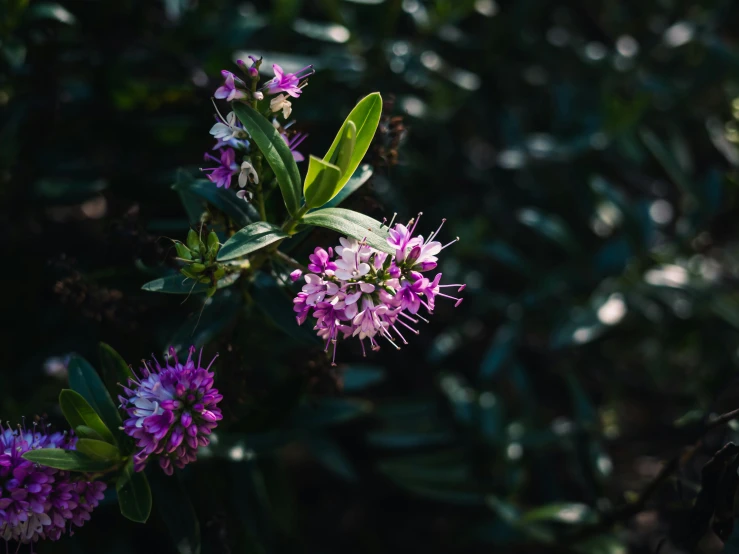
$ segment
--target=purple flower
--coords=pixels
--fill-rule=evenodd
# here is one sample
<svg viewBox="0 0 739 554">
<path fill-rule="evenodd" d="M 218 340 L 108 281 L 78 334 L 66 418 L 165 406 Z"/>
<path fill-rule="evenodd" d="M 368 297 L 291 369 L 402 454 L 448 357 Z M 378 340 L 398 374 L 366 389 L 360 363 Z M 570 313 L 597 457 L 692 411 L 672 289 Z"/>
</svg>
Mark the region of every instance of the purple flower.
<svg viewBox="0 0 739 554">
<path fill-rule="evenodd" d="M 90 518 L 90 514 L 102 498 L 106 483 L 88 481 L 84 475 L 71 473 L 39 465 L 26 460 L 21 456 L 27 451 L 42 448 L 74 449 L 76 438 L 60 433 L 48 433 L 45 428 L 34 425 L 32 429 L 21 427 L 14 429 L 0 427 L 0 539 L 26 544 L 42 540 L 58 540 L 72 525 L 80 527 Z"/>
<path fill-rule="evenodd" d="M 294 305 L 293 310 L 297 314 L 296 317 L 298 324 L 301 325 L 305 322 L 309 313 L 311 307 L 306 302 L 308 294 L 304 292 L 299 292 L 296 297 L 293 301 Z"/>
<path fill-rule="evenodd" d="M 302 91 L 299 85 L 300 80 L 314 73 L 313 65 L 306 66 L 296 73 L 284 73 L 283 69 L 278 64 L 273 64 L 273 69 L 276 76 L 265 85 L 269 94 L 276 94 L 280 92 L 284 92 L 295 98 L 299 97 Z"/>
<path fill-rule="evenodd" d="M 304 155 L 296 150 L 299 145 L 307 138 L 307 134 L 298 132 L 289 139 L 286 133 L 281 134 L 282 137 L 288 145 L 295 161 L 297 162 L 301 162 L 305 160 Z"/>
<path fill-rule="evenodd" d="M 219 164 L 217 167 L 209 168 L 200 168 L 204 172 L 211 172 L 206 176 L 211 182 L 215 183 L 218 188 L 222 187 L 229 188 L 231 183 L 232 176 L 241 171 L 239 166 L 235 162 L 235 153 L 233 149 L 228 148 L 221 151 L 221 155 L 220 160 L 207 153 L 203 156 L 207 160 L 211 160 Z"/>
<path fill-rule="evenodd" d="M 295 269 L 294 271 L 290 273 L 290 278 L 292 282 L 296 282 L 301 277 L 303 272 L 299 269 Z"/>
<path fill-rule="evenodd" d="M 310 315 L 316 318 L 315 332 L 326 342 L 326 351 L 334 344 L 333 359 L 336 354 L 336 345 L 340 336 L 358 338 L 364 351 L 366 339 L 373 350 L 378 349 L 380 336 L 398 349 L 398 341 L 407 344 L 404 332 L 418 333 L 413 325 L 424 319 L 419 313 L 422 307 L 429 313 L 433 312 L 437 297 L 450 298 L 458 307 L 462 299 L 441 292 L 444 287 L 457 287 L 461 293 L 465 285 L 440 285 L 441 273 L 431 279 L 423 276 L 423 272 L 436 268 L 439 253 L 458 238 L 444 246 L 434 240 L 441 228 L 424 240 L 423 236 L 413 236 L 421 214 L 407 225 L 397 224 L 389 230 L 388 244 L 395 248 L 395 256 L 373 249 L 363 241 L 341 237 L 339 245 L 335 249 L 337 256 L 334 261 L 333 250 L 317 247 L 309 257 L 308 274 L 304 275 L 305 284 L 293 302 L 299 325 Z"/>
<path fill-rule="evenodd" d="M 225 80 L 223 85 L 216 90 L 214 96 L 218 99 L 224 99 L 230 102 L 236 99 L 240 99 L 246 97 L 246 93 L 238 88 L 237 88 L 236 84 L 244 84 L 241 80 L 237 79 L 234 74 L 223 69 L 221 72 Z"/>
<path fill-rule="evenodd" d="M 422 296 L 427 288 L 429 283 L 428 279 L 422 277 L 414 281 L 403 280 L 400 288 L 394 297 L 402 309 L 414 314 L 418 312 L 422 304 L 429 306 L 423 301 Z"/>
<path fill-rule="evenodd" d="M 322 273 L 333 272 L 337 267 L 334 262 L 330 261 L 330 257 L 327 251 L 320 247 L 316 247 L 313 254 L 308 255 L 310 262 L 308 266 L 309 271 L 316 273 Z"/>
<path fill-rule="evenodd" d="M 167 363 L 163 368 L 158 361 L 147 364 L 140 370 L 141 376 L 129 380 L 128 387 L 124 387 L 124 395 L 118 397 L 129 417 L 124 421 L 123 430 L 136 441 L 137 447 L 141 449 L 134 457 L 135 471 L 142 471 L 149 459 L 157 459 L 161 468 L 170 476 L 173 472 L 173 465 L 181 469 L 187 464 L 195 461 L 198 448 L 209 444 L 209 436 L 223 416 L 217 405 L 223 398 L 214 387 L 214 374 L 209 370 L 215 357 L 206 369 L 201 366 L 202 350 L 196 364 L 193 356 L 195 349 L 193 345 L 184 364 L 179 362 L 174 348 L 170 348 Z"/>
</svg>

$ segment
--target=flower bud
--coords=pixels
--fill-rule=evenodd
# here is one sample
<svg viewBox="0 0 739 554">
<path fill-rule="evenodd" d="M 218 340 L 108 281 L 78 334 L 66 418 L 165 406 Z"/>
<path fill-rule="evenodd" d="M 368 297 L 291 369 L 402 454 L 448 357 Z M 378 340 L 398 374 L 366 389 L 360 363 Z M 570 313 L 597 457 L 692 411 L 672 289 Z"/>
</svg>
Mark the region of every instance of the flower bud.
<svg viewBox="0 0 739 554">
<path fill-rule="evenodd" d="M 187 245 L 189 249 L 193 254 L 198 255 L 200 252 L 200 241 L 197 233 L 191 228 L 188 233 L 187 240 Z"/>
<path fill-rule="evenodd" d="M 189 249 L 183 244 L 179 242 L 175 242 L 175 247 L 179 258 L 186 260 L 192 260 L 192 255 Z"/>
</svg>

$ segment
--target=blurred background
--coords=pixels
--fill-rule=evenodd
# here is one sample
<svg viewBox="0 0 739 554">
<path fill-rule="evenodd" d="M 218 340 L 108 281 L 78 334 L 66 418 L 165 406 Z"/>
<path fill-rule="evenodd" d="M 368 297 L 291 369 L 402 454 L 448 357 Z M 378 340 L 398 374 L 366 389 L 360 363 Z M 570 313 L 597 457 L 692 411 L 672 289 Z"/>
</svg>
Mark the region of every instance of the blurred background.
<svg viewBox="0 0 739 554">
<path fill-rule="evenodd" d="M 43 415 L 61 426 L 56 396 L 66 386 L 65 357 L 75 351 L 98 365 L 97 342 L 108 342 L 132 365 L 169 345 L 194 342 L 219 355 L 217 383 L 225 391 L 223 433 L 197 464 L 173 480 L 153 479 L 155 508 L 148 526 L 134 525 L 118 515 L 114 495 L 74 537 L 35 547 L 40 554 L 109 552 L 218 553 L 573 552 L 599 554 L 739 551 L 739 535 L 733 534 L 737 459 L 720 475 L 701 469 L 727 441 L 739 438 L 738 425 L 702 432 L 707 418 L 739 407 L 739 232 L 736 224 L 739 157 L 739 5 L 731 0 L 284 0 L 266 1 L 192 0 L 44 1 L 0 0 L 0 231 L 4 323 L 0 339 L 0 415 L 3 421 Z M 195 325 L 203 300 L 141 292 L 140 285 L 176 267 L 169 237 L 183 240 L 191 222 L 172 184 L 198 175 L 204 150 L 211 148 L 212 96 L 223 70 L 248 53 L 293 71 L 311 62 L 317 72 L 294 107 L 295 129 L 309 133 L 303 152 L 324 152 L 350 108 L 368 92 L 381 91 L 387 113 L 368 159 L 374 177 L 344 205 L 380 219 L 395 212 L 405 221 L 421 210 L 424 235 L 446 217 L 445 239 L 462 238 L 441 258 L 445 281 L 468 283 L 463 305 L 442 304 L 410 346 L 362 357 L 359 348 L 343 347 L 339 368 L 331 368 L 308 331 L 264 310 L 264 297 L 289 306 L 289 298 L 271 285 L 253 293 L 251 302 L 220 292 Z M 668 460 L 702 437 L 693 453 L 646 498 L 638 497 Z M 317 232 L 292 255 L 303 260 L 315 244 L 335 244 L 333 233 Z M 623 512 L 618 507 L 636 498 L 639 509 Z"/>
</svg>

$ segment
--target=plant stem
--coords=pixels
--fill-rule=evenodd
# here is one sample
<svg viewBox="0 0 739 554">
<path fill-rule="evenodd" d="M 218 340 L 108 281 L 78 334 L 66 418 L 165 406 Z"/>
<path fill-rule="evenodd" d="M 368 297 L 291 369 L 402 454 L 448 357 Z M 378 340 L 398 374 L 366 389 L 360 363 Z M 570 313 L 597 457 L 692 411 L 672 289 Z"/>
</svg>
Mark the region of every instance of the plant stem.
<svg viewBox="0 0 739 554">
<path fill-rule="evenodd" d="M 266 215 L 265 200 L 263 190 L 263 179 L 260 179 L 256 185 L 256 197 L 259 214 L 262 221 L 267 221 Z M 258 176 L 262 175 L 262 154 L 260 152 L 255 155 L 255 169 Z"/>
</svg>

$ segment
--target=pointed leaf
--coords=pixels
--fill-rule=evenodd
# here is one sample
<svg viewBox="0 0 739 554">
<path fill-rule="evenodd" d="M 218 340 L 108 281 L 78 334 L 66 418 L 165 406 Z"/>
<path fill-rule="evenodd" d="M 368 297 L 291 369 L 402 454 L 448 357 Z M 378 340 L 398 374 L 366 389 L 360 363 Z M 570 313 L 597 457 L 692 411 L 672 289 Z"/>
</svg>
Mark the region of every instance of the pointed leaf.
<svg viewBox="0 0 739 554">
<path fill-rule="evenodd" d="M 129 378 L 134 377 L 131 369 L 122 357 L 109 345 L 105 343 L 99 343 L 99 352 L 102 368 L 104 375 L 109 376 L 110 381 L 125 384 Z"/>
<path fill-rule="evenodd" d="M 161 472 L 157 472 L 150 481 L 152 491 L 157 500 L 156 504 L 159 513 L 169 532 L 177 551 L 181 554 L 199 554 L 201 550 L 201 536 L 199 522 L 187 490 L 176 476 L 166 476 Z"/>
<path fill-rule="evenodd" d="M 301 180 L 298 168 L 289 147 L 283 138 L 269 121 L 251 107 L 242 103 L 234 103 L 233 108 L 236 115 L 261 151 L 276 176 L 285 204 L 290 215 L 294 215 L 299 211 L 301 194 Z"/>
<path fill-rule="evenodd" d="M 342 167 L 342 174 L 338 185 L 339 189 L 345 185 L 361 162 L 370 146 L 382 114 L 382 99 L 379 92 L 375 92 L 362 99 L 349 114 L 324 158 L 325 161 L 337 164 L 341 158 L 340 144 L 346 139 L 346 127 L 352 124 L 356 127 L 356 136 L 349 161 L 345 162 L 346 167 Z"/>
<path fill-rule="evenodd" d="M 341 173 L 339 167 L 314 156 L 310 155 L 309 165 L 304 186 L 304 193 L 307 205 L 311 208 L 319 207 L 325 204 L 335 196 L 341 188 L 339 182 Z"/>
<path fill-rule="evenodd" d="M 142 472 L 134 472 L 133 460 L 130 460 L 123 469 L 117 481 L 116 486 L 121 514 L 129 520 L 139 523 L 145 523 L 148 519 L 151 512 L 152 504 L 151 492 L 147 478 Z"/>
<path fill-rule="evenodd" d="M 115 467 L 115 462 L 109 461 L 96 460 L 78 451 L 53 448 L 48 449 L 43 449 L 31 450 L 23 454 L 23 458 L 29 461 L 57 469 L 68 471 L 95 472 L 100 472 L 109 470 Z"/>
<path fill-rule="evenodd" d="M 115 434 L 120 434 L 118 430 L 122 423 L 118 410 L 105 386 L 95 370 L 88 362 L 79 356 L 75 356 L 70 361 L 68 367 L 70 387 L 83 397 L 100 417 L 107 427 Z"/>
<path fill-rule="evenodd" d="M 81 438 L 77 440 L 75 447 L 77 451 L 95 460 L 108 461 L 118 461 L 120 458 L 120 453 L 117 447 L 107 442 L 85 438 Z"/>
<path fill-rule="evenodd" d="M 255 279 L 252 297 L 257 307 L 281 330 L 287 334 L 293 339 L 302 343 L 316 344 L 320 341 L 307 323 L 301 326 L 297 324 L 292 302 L 292 298 L 288 297 L 283 290 L 272 277 L 261 271 Z"/>
<path fill-rule="evenodd" d="M 72 390 L 66 389 L 61 391 L 59 398 L 60 407 L 65 418 L 73 429 L 82 426 L 88 427 L 98 434 L 106 441 L 110 443 L 115 443 L 114 435 L 87 401 L 78 393 Z"/>
<path fill-rule="evenodd" d="M 348 197 L 362 186 L 372 177 L 373 171 L 372 167 L 368 164 L 362 164 L 354 173 L 344 187 L 340 190 L 338 194 L 325 205 L 325 207 L 336 207 Z"/>
<path fill-rule="evenodd" d="M 189 200 L 194 196 L 198 199 L 203 200 L 228 216 L 237 226 L 244 226 L 258 219 L 258 214 L 253 206 L 237 197 L 233 191 L 223 188 L 218 188 L 214 183 L 204 179 L 198 179 L 189 181 L 177 182 L 172 188 L 179 192 L 184 201 L 188 202 L 186 205 L 191 221 L 195 213 L 194 207 L 190 206 Z"/>
<path fill-rule="evenodd" d="M 302 220 L 303 224 L 328 228 L 358 240 L 366 240 L 370 246 L 378 250 L 389 253 L 396 252 L 387 242 L 388 232 L 388 227 L 380 222 L 357 212 L 341 208 L 326 208 L 305 215 Z"/>
<path fill-rule="evenodd" d="M 78 437 L 104 441 L 104 438 L 96 431 L 90 427 L 85 425 L 79 425 L 74 428 L 75 433 Z"/>
<path fill-rule="evenodd" d="M 343 136 L 337 148 L 336 163 L 340 170 L 342 177 L 351 169 L 352 173 L 355 168 L 350 168 L 350 164 L 354 151 L 356 145 L 357 131 L 356 125 L 353 121 L 347 120 L 343 127 Z"/>
<path fill-rule="evenodd" d="M 218 254 L 218 260 L 221 261 L 229 260 L 247 255 L 277 241 L 288 237 L 289 236 L 278 227 L 268 222 L 261 221 L 251 224 L 243 228 L 235 234 L 223 245 Z"/>
</svg>

